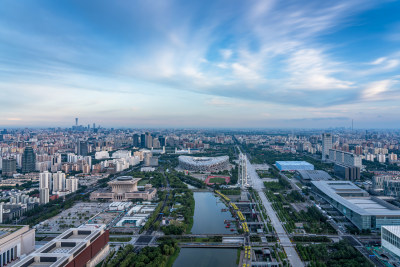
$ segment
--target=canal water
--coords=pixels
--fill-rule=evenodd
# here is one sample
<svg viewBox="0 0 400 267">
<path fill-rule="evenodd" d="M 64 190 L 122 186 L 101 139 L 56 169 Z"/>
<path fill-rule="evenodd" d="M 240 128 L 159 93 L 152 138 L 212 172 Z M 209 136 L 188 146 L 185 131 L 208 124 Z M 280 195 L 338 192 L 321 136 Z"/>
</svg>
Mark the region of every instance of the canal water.
<svg viewBox="0 0 400 267">
<path fill-rule="evenodd" d="M 228 249 L 206 248 L 181 248 L 180 252 L 178 257 L 174 263 L 173 267 L 208 267 L 212 266 L 225 267 L 232 267 L 237 266 L 236 262 L 237 254 L 237 249 Z"/>
<path fill-rule="evenodd" d="M 194 222 L 191 232 L 194 234 L 232 234 L 237 232 L 235 231 L 230 231 L 230 229 L 225 227 L 224 220 L 234 220 L 229 211 L 223 212 L 220 210 L 228 208 L 220 200 L 220 199 L 210 192 L 194 192 L 195 205 L 194 218 L 193 216 Z"/>
<path fill-rule="evenodd" d="M 236 230 L 232 232 L 227 228 L 225 228 L 224 220 L 234 220 L 229 211 L 223 212 L 220 210 L 228 208 L 220 201 L 220 199 L 210 192 L 194 192 L 195 205 L 194 222 L 191 232 L 194 234 L 229 234 L 236 233 Z M 236 262 L 237 254 L 237 249 L 203 248 L 181 248 L 179 255 L 174 263 L 173 267 L 185 267 L 189 266 L 194 267 L 218 266 L 225 267 L 237 266 Z"/>
</svg>

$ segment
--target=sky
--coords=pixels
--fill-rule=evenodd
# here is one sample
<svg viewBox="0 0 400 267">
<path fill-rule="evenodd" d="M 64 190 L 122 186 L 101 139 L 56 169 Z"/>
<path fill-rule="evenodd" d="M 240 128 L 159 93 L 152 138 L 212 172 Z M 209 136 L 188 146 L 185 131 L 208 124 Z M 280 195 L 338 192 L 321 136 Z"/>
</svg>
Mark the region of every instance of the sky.
<svg viewBox="0 0 400 267">
<path fill-rule="evenodd" d="M 353 119 L 355 128 L 400 128 L 400 1 L 368 0 L 241 1 L 231 0 L 162 1 L 46 0 L 0 0 L 0 127 L 68 127 L 75 123 L 76 116 L 83 125 L 95 123 L 107 127 L 171 127 L 300 128 L 350 127 Z"/>
</svg>

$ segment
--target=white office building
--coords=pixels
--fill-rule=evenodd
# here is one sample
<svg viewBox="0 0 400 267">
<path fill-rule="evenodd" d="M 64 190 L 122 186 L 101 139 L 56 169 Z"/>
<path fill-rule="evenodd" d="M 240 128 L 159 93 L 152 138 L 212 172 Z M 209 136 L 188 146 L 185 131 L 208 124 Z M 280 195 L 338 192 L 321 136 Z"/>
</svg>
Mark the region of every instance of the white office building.
<svg viewBox="0 0 400 267">
<path fill-rule="evenodd" d="M 362 168 L 362 160 L 361 156 L 351 153 L 339 150 L 331 149 L 329 151 L 329 160 L 337 164 L 342 164 L 348 166 L 357 167 Z"/>
<path fill-rule="evenodd" d="M 389 225 L 391 226 L 382 226 L 381 229 L 381 246 L 397 256 L 399 256 L 400 258 L 400 226 L 395 225 L 397 226 Z"/>
<path fill-rule="evenodd" d="M 72 193 L 78 190 L 78 178 L 69 178 L 67 179 L 66 180 L 66 190 L 70 191 Z"/>
<path fill-rule="evenodd" d="M 50 192 L 52 188 L 52 173 L 48 172 L 49 171 L 45 171 L 41 173 L 40 172 L 39 181 L 39 189 L 48 188 Z"/>
<path fill-rule="evenodd" d="M 328 158 L 329 154 L 329 150 L 332 149 L 332 135 L 329 133 L 323 133 L 322 138 L 322 159 L 325 160 Z"/>
<path fill-rule="evenodd" d="M 66 187 L 66 180 L 65 173 L 58 171 L 58 172 L 53 174 L 53 192 L 64 191 Z"/>
<path fill-rule="evenodd" d="M 49 189 L 47 188 L 42 188 L 40 189 L 39 190 L 40 204 L 45 204 L 49 202 Z"/>
</svg>

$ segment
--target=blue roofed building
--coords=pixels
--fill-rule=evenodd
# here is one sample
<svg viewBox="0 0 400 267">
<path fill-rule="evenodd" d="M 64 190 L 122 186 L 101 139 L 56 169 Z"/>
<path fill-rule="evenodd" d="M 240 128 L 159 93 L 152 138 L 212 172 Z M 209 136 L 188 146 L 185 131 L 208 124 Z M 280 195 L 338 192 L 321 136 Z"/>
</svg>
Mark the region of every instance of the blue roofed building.
<svg viewBox="0 0 400 267">
<path fill-rule="evenodd" d="M 314 165 L 304 161 L 277 161 L 275 165 L 281 171 L 291 171 L 310 170 L 314 170 Z"/>
</svg>

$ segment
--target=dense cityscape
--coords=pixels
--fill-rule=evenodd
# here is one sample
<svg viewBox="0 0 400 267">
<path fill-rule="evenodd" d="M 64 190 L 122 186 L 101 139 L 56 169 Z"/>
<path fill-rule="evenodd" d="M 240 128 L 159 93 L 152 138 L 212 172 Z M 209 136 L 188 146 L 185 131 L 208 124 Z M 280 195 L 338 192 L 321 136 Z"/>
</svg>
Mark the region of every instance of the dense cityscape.
<svg viewBox="0 0 400 267">
<path fill-rule="evenodd" d="M 2 225 L 1 264 L 17 266 L 187 266 L 196 263 L 217 266 L 334 266 L 338 264 L 348 266 L 395 266 L 399 262 L 400 196 L 400 132 L 388 130 L 358 130 L 347 128 L 324 130 L 287 130 L 125 129 L 118 129 L 79 125 L 78 117 L 71 128 L 23 129 L 5 129 L 1 131 L 1 192 L 0 217 Z"/>
</svg>

